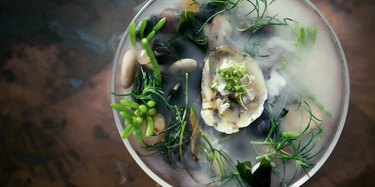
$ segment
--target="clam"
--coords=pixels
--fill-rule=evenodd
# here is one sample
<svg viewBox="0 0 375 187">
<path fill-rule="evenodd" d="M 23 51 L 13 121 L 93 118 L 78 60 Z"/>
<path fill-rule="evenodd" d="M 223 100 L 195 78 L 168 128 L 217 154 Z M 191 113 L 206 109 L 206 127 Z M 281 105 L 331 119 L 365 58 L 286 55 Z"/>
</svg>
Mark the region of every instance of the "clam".
<svg viewBox="0 0 375 187">
<path fill-rule="evenodd" d="M 263 105 L 267 97 L 267 92 L 262 72 L 259 67 L 249 55 L 238 50 L 225 46 L 220 46 L 210 52 L 209 56 L 205 59 L 205 63 L 202 74 L 202 82 L 201 86 L 202 90 L 202 105 L 201 116 L 206 124 L 213 127 L 220 132 L 231 134 L 239 131 L 239 129 L 249 125 L 261 115 L 264 109 Z M 240 63 L 247 72 L 245 75 L 237 80 L 244 86 L 244 93 L 246 93 L 241 100 L 241 102 L 233 101 L 230 95 L 235 94 L 228 91 L 228 84 L 220 83 L 215 86 L 212 86 L 222 77 L 219 71 L 225 67 L 229 67 L 239 65 Z"/>
</svg>

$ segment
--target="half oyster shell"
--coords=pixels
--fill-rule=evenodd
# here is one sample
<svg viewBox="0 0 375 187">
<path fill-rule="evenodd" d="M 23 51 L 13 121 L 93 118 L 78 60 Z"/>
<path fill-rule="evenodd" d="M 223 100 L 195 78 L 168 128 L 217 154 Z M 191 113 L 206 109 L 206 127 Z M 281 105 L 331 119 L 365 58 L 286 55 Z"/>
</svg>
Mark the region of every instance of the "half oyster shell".
<svg viewBox="0 0 375 187">
<path fill-rule="evenodd" d="M 202 92 L 202 105 L 201 116 L 207 125 L 212 126 L 218 131 L 224 133 L 231 134 L 239 131 L 239 129 L 247 126 L 261 115 L 264 109 L 263 105 L 267 97 L 267 92 L 262 72 L 259 67 L 249 55 L 238 50 L 225 46 L 220 46 L 210 52 L 209 56 L 205 59 L 205 63 L 202 74 L 203 79 L 201 84 Z M 241 104 L 235 102 L 229 101 L 224 89 L 222 83 L 217 88 L 213 88 L 213 84 L 221 77 L 219 70 L 224 66 L 229 67 L 237 64 L 235 63 L 242 63 L 246 65 L 247 74 L 239 80 L 245 86 L 247 94 L 244 100 Z"/>
</svg>

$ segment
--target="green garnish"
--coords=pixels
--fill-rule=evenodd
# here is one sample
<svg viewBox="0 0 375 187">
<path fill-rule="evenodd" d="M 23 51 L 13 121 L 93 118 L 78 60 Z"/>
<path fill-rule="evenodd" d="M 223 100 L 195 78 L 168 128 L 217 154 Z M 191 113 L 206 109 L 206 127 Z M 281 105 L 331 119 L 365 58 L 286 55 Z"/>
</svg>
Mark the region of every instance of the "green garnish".
<svg viewBox="0 0 375 187">
<path fill-rule="evenodd" d="M 146 38 L 148 42 L 149 41 L 150 41 L 155 37 L 156 33 L 154 30 L 150 32 L 147 36 Z"/>
<path fill-rule="evenodd" d="M 133 134 L 133 133 L 135 130 L 132 124 L 130 124 L 126 127 L 128 128 L 125 128 L 121 135 L 121 138 L 124 139 L 125 139 L 132 134 Z"/>
<path fill-rule="evenodd" d="M 280 64 L 280 66 L 282 70 L 286 68 L 287 62 L 285 57 L 282 57 Z"/>
<path fill-rule="evenodd" d="M 165 17 L 164 17 L 153 27 L 151 32 L 144 38 L 145 31 L 148 21 L 147 19 L 143 19 L 140 26 L 139 30 L 139 34 L 142 39 L 141 41 L 142 43 L 143 48 L 145 49 L 147 54 L 150 59 L 155 75 L 157 82 L 158 85 L 161 85 L 162 80 L 161 75 L 160 68 L 157 61 L 152 49 L 150 45 L 150 41 L 154 38 L 157 32 L 161 30 L 161 28 L 165 25 L 166 21 L 167 21 Z M 136 38 L 137 33 L 136 28 L 136 24 L 134 20 L 130 23 L 129 36 L 130 34 L 130 40 L 133 48 L 137 50 L 138 50 Z"/>
<path fill-rule="evenodd" d="M 148 110 L 148 107 L 147 106 L 142 104 L 143 105 L 141 105 L 137 108 L 143 113 L 141 114 L 145 114 Z"/>
<path fill-rule="evenodd" d="M 297 38 L 295 42 L 295 45 L 300 48 L 303 48 L 310 47 L 315 44 L 317 36 L 317 30 L 315 24 L 314 26 L 308 27 L 307 28 L 303 27 L 303 26 L 299 28 L 299 30 Z"/>
<path fill-rule="evenodd" d="M 147 124 L 146 137 L 151 137 L 153 133 L 154 129 L 154 123 L 151 116 L 149 114 L 147 117 Z"/>
<path fill-rule="evenodd" d="M 180 134 L 179 152 L 181 161 L 183 161 L 183 155 L 182 151 L 183 145 L 184 135 L 187 122 L 186 120 L 186 116 L 188 104 L 188 73 L 185 73 L 185 107 L 184 112 L 182 118 L 183 120 L 181 124 L 181 129 L 182 127 Z"/>
<path fill-rule="evenodd" d="M 158 112 L 157 111 L 155 108 L 152 108 L 147 111 L 147 115 L 153 116 L 154 115 Z"/>
<path fill-rule="evenodd" d="M 152 135 L 154 129 L 154 125 L 152 120 L 152 116 L 156 115 L 157 111 L 155 107 L 156 105 L 153 105 L 153 107 L 146 106 L 145 104 L 140 104 L 132 100 L 122 99 L 121 101 L 120 99 L 120 104 L 118 103 L 112 103 L 111 105 L 113 109 L 115 109 L 120 112 L 120 116 L 125 120 L 126 127 L 123 132 L 121 136 L 124 139 L 128 138 L 131 134 L 135 133 L 136 136 L 138 141 L 140 142 L 143 140 L 143 136 L 141 130 L 142 123 L 145 121 L 147 122 L 147 127 L 146 136 L 149 137 Z M 147 103 L 154 103 L 156 104 L 156 102 L 152 100 L 148 100 Z"/>
<path fill-rule="evenodd" d="M 302 46 L 306 45 L 306 39 L 305 28 L 303 27 L 302 26 L 299 30 L 299 34 L 296 40 L 296 45 L 298 46 Z"/>
<path fill-rule="evenodd" d="M 285 18 L 281 20 L 277 19 L 277 15 L 271 16 L 267 16 L 266 13 L 268 9 L 268 6 L 275 2 L 275 0 L 271 0 L 270 2 L 266 0 L 238 0 L 234 2 L 229 0 L 213 0 L 206 5 L 206 6 L 211 4 L 222 8 L 222 10 L 218 11 L 207 19 L 202 25 L 198 31 L 203 30 L 204 26 L 212 20 L 216 16 L 222 13 L 235 9 L 238 5 L 244 6 L 248 6 L 253 7 L 243 16 L 249 18 L 253 23 L 243 28 L 238 28 L 239 31 L 246 31 L 251 30 L 255 32 L 261 29 L 262 27 L 272 25 L 287 25 L 291 22 L 296 22 L 289 18 Z M 247 2 L 250 5 L 242 5 Z"/>
<path fill-rule="evenodd" d="M 301 170 L 307 173 L 307 169 L 315 166 L 309 161 L 321 152 L 319 151 L 316 153 L 312 153 L 312 151 L 319 140 L 319 136 L 323 133 L 323 129 L 318 125 L 321 120 L 316 117 L 313 113 L 309 105 L 306 101 L 301 100 L 299 103 L 302 110 L 306 110 L 310 115 L 310 119 L 308 124 L 302 132 L 278 132 L 278 127 L 285 115 L 285 109 L 280 110 L 277 116 L 270 115 L 271 122 L 272 126 L 266 138 L 262 141 L 250 141 L 253 145 L 258 156 L 255 158 L 258 160 L 266 160 L 272 163 L 274 159 L 281 159 L 285 163 L 291 161 L 295 163 L 297 169 L 296 172 Z M 271 147 L 266 151 L 260 152 L 256 149 L 258 145 L 266 146 Z M 282 176 L 279 176 L 277 170 L 276 172 L 272 166 L 272 170 L 280 180 L 283 185 L 287 186 Z M 308 131 L 313 123 L 317 126 L 317 131 L 311 132 Z M 272 111 L 273 109 L 271 104 L 268 104 L 268 110 Z M 306 142 L 303 137 L 308 137 L 306 136 L 310 135 Z M 287 97 L 284 102 L 284 106 L 287 102 Z M 291 149 L 286 149 L 288 147 Z"/>
<path fill-rule="evenodd" d="M 165 24 L 167 20 L 165 16 L 164 18 L 160 19 L 158 23 L 154 26 L 152 30 L 156 32 L 158 32 Z"/>
<path fill-rule="evenodd" d="M 247 86 L 243 83 L 241 81 L 244 77 L 249 75 L 247 68 L 245 63 L 233 63 L 235 64 L 231 64 L 231 66 L 223 68 L 220 68 L 218 72 L 225 84 L 225 89 L 229 91 L 230 93 L 234 93 L 238 102 L 239 103 L 245 108 L 243 100 L 243 97 L 247 95 Z M 214 86 L 216 85 L 211 85 Z"/>
<path fill-rule="evenodd" d="M 145 50 L 150 59 L 155 75 L 157 85 L 161 85 L 162 81 L 161 73 L 160 68 L 157 61 L 155 56 L 149 43 L 147 39 L 142 39 L 142 43 Z"/>
<path fill-rule="evenodd" d="M 253 32 L 256 32 L 262 28 L 266 26 L 280 26 L 289 25 L 289 22 L 295 22 L 295 21 L 289 18 L 285 18 L 282 20 L 277 19 L 276 17 L 278 15 L 273 16 L 266 16 L 263 18 L 256 21 L 258 22 L 253 23 L 250 25 L 246 27 L 242 28 L 238 28 L 238 31 L 244 32 L 243 31 L 253 30 Z"/>
<path fill-rule="evenodd" d="M 134 20 L 130 23 L 130 25 L 129 32 L 131 44 L 134 49 L 138 50 L 136 39 L 136 24 Z"/>
<path fill-rule="evenodd" d="M 158 151 L 166 156 L 170 164 L 176 165 L 176 158 L 180 157 L 176 155 L 178 155 L 181 149 L 182 152 L 187 146 L 181 146 L 188 144 L 190 140 L 191 127 L 186 125 L 187 107 L 188 99 L 187 95 L 188 91 L 188 87 L 186 87 L 185 94 L 186 94 L 185 101 L 186 107 L 182 109 L 178 108 L 177 105 L 172 105 L 169 100 L 165 95 L 161 87 L 162 86 L 157 85 L 157 81 L 151 72 L 145 71 L 143 67 L 139 67 L 139 71 L 134 84 L 132 92 L 128 94 L 114 94 L 120 96 L 129 96 L 139 103 L 144 103 L 149 108 L 146 114 L 142 114 L 138 107 L 135 111 L 130 112 L 131 116 L 137 115 L 137 110 L 140 116 L 148 115 L 151 116 L 157 112 L 155 104 L 158 103 L 163 107 L 164 105 L 171 113 L 171 120 L 164 131 L 165 137 L 164 141 L 159 142 L 155 144 L 150 145 L 146 144 L 146 149 L 150 151 Z M 142 136 L 142 132 L 136 131 L 132 128 L 137 128 L 132 124 L 126 123 L 127 127 L 124 131 L 126 136 L 121 137 L 126 138 L 130 135 L 134 132 L 138 139 L 138 135 Z M 186 73 L 186 85 L 188 82 L 188 76 Z M 149 129 L 149 136 L 151 133 Z M 132 133 L 128 133 L 130 130 Z"/>
<path fill-rule="evenodd" d="M 219 182 L 222 186 L 234 179 L 238 181 L 237 185 L 242 186 L 248 184 L 252 186 L 270 186 L 271 171 L 275 173 L 273 159 L 281 159 L 285 163 L 292 160 L 299 169 L 305 170 L 313 166 L 309 160 L 317 155 L 310 153 L 314 147 L 316 134 L 307 132 L 310 124 L 319 121 L 312 113 L 308 103 L 301 101 L 301 107 L 310 113 L 310 121 L 304 132 L 279 132 L 278 127 L 283 117 L 282 111 L 276 116 L 271 116 L 272 127 L 264 141 L 252 141 L 253 146 L 262 145 L 273 147 L 264 153 L 259 153 L 256 159 L 260 161 L 260 166 L 253 174 L 250 161 L 239 162 L 236 166 L 225 151 L 214 148 L 208 137 L 199 127 L 198 115 L 193 106 L 188 111 L 188 74 L 185 75 L 186 84 L 185 91 L 185 106 L 180 108 L 172 104 L 163 92 L 161 71 L 150 44 L 156 35 L 166 23 L 166 18 L 162 18 L 149 32 L 145 33 L 148 21 L 147 19 L 142 20 L 137 34 L 136 22 L 132 21 L 129 28 L 130 42 L 134 49 L 138 50 L 137 41 L 141 43 L 151 61 L 153 72 L 146 71 L 140 66 L 133 89 L 130 94 L 118 95 L 131 97 L 131 99 L 124 99 L 117 103 L 111 104 L 112 108 L 116 109 L 124 120 L 126 127 L 120 137 L 127 138 L 131 135 L 135 135 L 138 141 L 142 141 L 144 136 L 149 137 L 153 135 L 155 125 L 152 117 L 157 114 L 156 103 L 170 111 L 171 116 L 167 116 L 170 120 L 164 132 L 165 137 L 163 141 L 145 147 L 151 150 L 156 150 L 167 157 L 169 162 L 174 165 L 177 158 L 184 164 L 183 155 L 188 146 L 189 142 L 202 141 L 202 151 L 206 158 L 210 170 L 215 164 L 219 171 L 219 179 L 209 184 Z M 287 25 L 294 20 L 288 18 L 278 19 L 277 15 L 271 16 L 267 15 L 268 6 L 276 0 L 212 0 L 207 3 L 198 4 L 196 0 L 192 0 L 195 4 L 199 5 L 201 10 L 197 13 L 189 12 L 182 12 L 180 16 L 181 20 L 177 30 L 180 35 L 177 39 L 190 40 L 194 42 L 205 50 L 208 48 L 208 38 L 203 31 L 205 25 L 211 22 L 214 17 L 235 8 L 242 3 L 248 3 L 252 6 L 245 16 L 246 22 L 251 24 L 237 29 L 241 31 L 250 31 L 251 36 L 264 27 L 274 25 Z M 219 69 L 218 73 L 222 81 L 218 79 L 211 84 L 211 88 L 217 91 L 221 83 L 225 83 L 225 88 L 235 99 L 227 102 L 234 101 L 246 109 L 244 99 L 247 95 L 247 85 L 245 77 L 250 75 L 244 62 L 236 62 L 227 67 Z M 295 42 L 297 47 L 311 46 L 316 41 L 316 27 L 308 28 L 300 27 Z M 284 69 L 287 63 L 284 56 L 280 63 L 280 68 Z M 307 143 L 301 140 L 302 136 L 306 137 L 307 133 L 312 135 Z M 201 16 L 205 13 L 202 8 L 207 8 L 208 16 Z M 186 119 L 189 114 L 191 126 L 190 128 Z M 142 133 L 142 125 L 146 125 L 146 132 Z M 285 149 L 287 147 L 294 147 L 292 151 Z M 317 124 L 320 134 L 322 129 Z M 318 108 L 325 109 L 320 104 Z M 197 157 L 194 152 L 192 147 L 193 156 Z M 270 103 L 269 108 L 273 108 Z"/>
<path fill-rule="evenodd" d="M 112 103 L 111 106 L 112 108 L 117 110 L 118 111 L 123 111 L 128 110 L 126 106 L 116 103 Z"/>
<path fill-rule="evenodd" d="M 140 37 L 143 38 L 144 38 L 144 32 L 147 25 L 148 19 L 143 19 L 142 21 L 139 29 L 140 33 Z"/>
<path fill-rule="evenodd" d="M 156 106 L 156 102 L 152 100 L 151 100 L 147 102 L 147 106 L 150 107 L 155 107 Z"/>
<path fill-rule="evenodd" d="M 242 172 L 241 168 L 237 168 L 235 164 L 228 154 L 224 151 L 219 149 L 215 149 L 209 139 L 208 134 L 204 133 L 200 128 L 202 140 L 207 144 L 204 146 L 202 146 L 203 152 L 207 162 L 208 166 L 209 169 L 213 169 L 213 166 L 216 165 L 219 170 L 219 178 L 207 184 L 209 186 L 213 184 L 218 183 L 222 186 L 223 186 L 227 185 L 230 181 L 235 180 L 237 181 L 237 185 L 243 187 L 241 186 L 246 186 L 241 178 L 240 173 L 244 174 L 242 175 L 246 175 L 246 174 Z"/>
<path fill-rule="evenodd" d="M 142 118 L 138 116 L 139 117 L 135 117 L 134 120 L 134 124 L 139 125 L 141 125 L 143 121 L 143 119 Z"/>
<path fill-rule="evenodd" d="M 120 103 L 125 106 L 128 107 L 135 108 L 133 109 L 138 109 L 139 105 L 138 103 L 131 100 L 127 100 L 124 99 L 120 100 Z"/>
<path fill-rule="evenodd" d="M 131 116 L 131 112 L 129 109 L 129 112 L 120 111 L 122 112 L 120 112 L 120 116 L 127 120 L 131 120 L 133 116 L 132 114 Z"/>
<path fill-rule="evenodd" d="M 281 20 L 276 17 L 279 15 L 270 16 L 266 15 L 269 6 L 277 0 L 271 0 L 270 2 L 266 0 L 259 0 L 251 1 L 253 0 L 248 0 L 245 2 L 249 3 L 252 8 L 245 16 L 249 16 L 253 23 L 247 26 L 242 28 L 238 28 L 239 31 L 246 31 L 250 30 L 254 33 L 266 26 L 289 25 L 289 22 L 295 22 L 295 21 L 289 18 L 285 18 Z"/>
<path fill-rule="evenodd" d="M 301 135 L 301 133 L 297 132 L 289 131 L 287 132 L 282 132 L 280 136 L 285 139 L 296 139 L 300 137 Z"/>
</svg>

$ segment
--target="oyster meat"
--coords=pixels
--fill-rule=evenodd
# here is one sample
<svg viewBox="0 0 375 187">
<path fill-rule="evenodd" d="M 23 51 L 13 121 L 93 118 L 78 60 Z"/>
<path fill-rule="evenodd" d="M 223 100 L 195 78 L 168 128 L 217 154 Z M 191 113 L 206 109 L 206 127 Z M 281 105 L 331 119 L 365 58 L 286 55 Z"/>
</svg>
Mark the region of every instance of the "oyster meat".
<svg viewBox="0 0 375 187">
<path fill-rule="evenodd" d="M 238 50 L 225 46 L 219 46 L 211 52 L 205 60 L 205 64 L 202 73 L 202 105 L 201 116 L 207 125 L 212 126 L 218 131 L 224 133 L 231 134 L 239 131 L 239 129 L 247 126 L 261 115 L 264 109 L 263 105 L 267 97 L 267 92 L 262 72 L 259 67 L 249 55 Z"/>
</svg>

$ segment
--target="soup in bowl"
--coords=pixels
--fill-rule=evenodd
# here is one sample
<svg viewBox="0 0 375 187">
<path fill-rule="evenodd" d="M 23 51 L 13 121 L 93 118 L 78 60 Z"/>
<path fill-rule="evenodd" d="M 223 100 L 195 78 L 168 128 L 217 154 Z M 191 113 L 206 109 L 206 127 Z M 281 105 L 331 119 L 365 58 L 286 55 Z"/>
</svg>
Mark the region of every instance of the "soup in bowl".
<svg viewBox="0 0 375 187">
<path fill-rule="evenodd" d="M 325 162 L 336 144 L 343 128 L 349 101 L 349 83 L 347 66 L 341 46 L 332 28 L 310 1 L 254 0 L 188 0 L 178 1 L 154 0 L 148 2 L 135 17 L 124 34 L 114 60 L 112 87 L 112 106 L 117 127 L 129 152 L 142 169 L 152 178 L 163 186 L 299 186 L 309 179 Z"/>
</svg>

